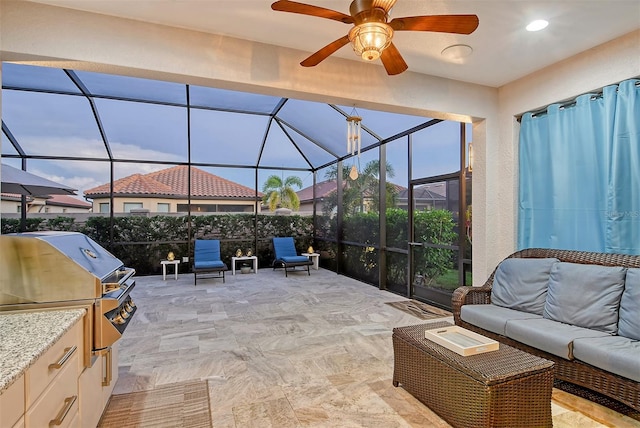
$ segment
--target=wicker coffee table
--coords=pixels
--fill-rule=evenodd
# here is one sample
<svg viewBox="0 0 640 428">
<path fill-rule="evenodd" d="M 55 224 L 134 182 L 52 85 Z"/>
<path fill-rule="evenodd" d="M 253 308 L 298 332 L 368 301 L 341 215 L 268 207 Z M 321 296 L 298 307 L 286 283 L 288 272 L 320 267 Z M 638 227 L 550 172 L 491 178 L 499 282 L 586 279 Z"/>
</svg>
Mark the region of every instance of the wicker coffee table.
<svg viewBox="0 0 640 428">
<path fill-rule="evenodd" d="M 451 323 L 439 322 L 398 328 L 393 329 L 394 365 L 393 386 L 400 385 L 454 427 L 470 428 L 475 427 L 507 428 L 524 427 L 552 427 L 551 408 L 551 398 L 553 383 L 553 362 L 500 343 L 500 350 L 470 356 L 462 356 L 425 338 L 424 333 L 426 329 L 449 327 Z"/>
</svg>

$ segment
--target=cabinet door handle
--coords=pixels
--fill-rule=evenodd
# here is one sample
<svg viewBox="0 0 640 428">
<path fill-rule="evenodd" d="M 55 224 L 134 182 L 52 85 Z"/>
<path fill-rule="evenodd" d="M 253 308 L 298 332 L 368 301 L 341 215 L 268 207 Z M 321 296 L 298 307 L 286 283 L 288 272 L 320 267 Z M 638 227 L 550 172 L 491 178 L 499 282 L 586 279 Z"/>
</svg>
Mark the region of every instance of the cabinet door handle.
<svg viewBox="0 0 640 428">
<path fill-rule="evenodd" d="M 73 396 L 65 399 L 65 406 L 58 415 L 56 419 L 54 419 L 49 422 L 49 426 L 54 426 L 61 425 L 77 399 L 77 396 Z"/>
<path fill-rule="evenodd" d="M 110 349 L 104 354 L 106 367 L 105 374 L 105 376 L 102 382 L 102 386 L 109 386 L 111 382 L 112 378 L 112 348 L 108 348 Z"/>
<path fill-rule="evenodd" d="M 57 363 L 53 363 L 49 365 L 49 369 L 60 369 L 73 354 L 76 350 L 78 346 L 72 346 L 74 347 L 67 348 L 66 347 L 64 351 L 65 353 L 63 356 Z"/>
</svg>

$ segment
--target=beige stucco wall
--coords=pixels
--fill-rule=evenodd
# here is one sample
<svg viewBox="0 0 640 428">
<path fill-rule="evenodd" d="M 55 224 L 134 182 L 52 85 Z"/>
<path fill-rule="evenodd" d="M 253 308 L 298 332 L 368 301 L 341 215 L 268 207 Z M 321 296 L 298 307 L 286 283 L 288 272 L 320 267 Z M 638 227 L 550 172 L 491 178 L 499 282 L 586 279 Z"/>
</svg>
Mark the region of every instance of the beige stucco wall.
<svg viewBox="0 0 640 428">
<path fill-rule="evenodd" d="M 114 197 L 114 213 L 120 213 L 124 212 L 124 203 L 142 203 L 142 209 L 147 209 L 150 213 L 154 213 L 158 212 L 157 208 L 159 203 L 164 203 L 169 204 L 169 213 L 178 213 L 177 204 L 185 205 L 189 202 L 185 199 L 163 198 L 137 197 Z M 190 202 L 194 205 L 241 205 L 249 207 L 252 213 L 255 211 L 255 201 L 237 200 L 202 200 L 194 199 Z M 93 201 L 93 212 L 100 213 L 100 203 L 109 203 L 109 198 L 95 198 Z M 260 212 L 260 206 L 257 211 Z"/>
<path fill-rule="evenodd" d="M 333 57 L 323 62 L 322 66 L 309 69 L 297 65 L 304 52 L 219 36 L 52 7 L 34 3 L 0 0 L 0 60 L 39 60 L 39 64 L 137 76 L 340 104 L 355 104 L 360 107 L 439 118 L 473 122 L 474 162 L 473 181 L 474 247 L 474 283 L 481 283 L 499 259 L 515 249 L 515 191 L 516 179 L 514 142 L 516 133 L 513 116 L 528 109 L 638 74 L 637 64 L 621 58 L 638 53 L 638 43 L 632 48 L 628 39 L 612 42 L 611 46 L 598 52 L 590 52 L 499 89 L 470 84 L 408 71 L 398 76 L 388 77 L 382 67 Z M 605 56 L 605 64 L 598 63 Z"/>
</svg>

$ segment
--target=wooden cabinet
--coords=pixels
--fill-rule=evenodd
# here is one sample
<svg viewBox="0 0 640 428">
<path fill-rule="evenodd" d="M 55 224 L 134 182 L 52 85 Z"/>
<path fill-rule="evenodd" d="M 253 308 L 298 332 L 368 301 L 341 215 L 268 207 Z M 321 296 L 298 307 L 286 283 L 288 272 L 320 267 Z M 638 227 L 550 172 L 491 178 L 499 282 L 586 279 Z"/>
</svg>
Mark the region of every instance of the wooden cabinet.
<svg viewBox="0 0 640 428">
<path fill-rule="evenodd" d="M 83 343 L 82 339 L 83 335 L 82 323 L 78 322 L 47 350 L 27 371 L 25 377 L 26 386 L 25 390 L 26 394 L 26 406 L 30 407 L 61 372 L 69 366 L 73 365 L 73 373 L 77 379 L 81 370 L 81 359 L 76 357 L 83 353 Z"/>
<path fill-rule="evenodd" d="M 112 347 L 100 352 L 98 356 L 94 359 L 91 367 L 85 369 L 80 377 L 79 384 L 81 401 L 80 406 L 80 419 L 82 427 L 95 427 L 99 421 L 112 393 L 114 387 L 117 380 L 118 368 L 118 345 L 116 342 Z"/>
<path fill-rule="evenodd" d="M 0 395 L 0 427 L 25 428 L 57 427 L 64 428 L 80 426 L 79 409 L 80 401 L 78 383 L 79 376 L 84 368 L 83 360 L 84 344 L 84 323 L 80 319 L 56 341 L 15 381 Z"/>
<path fill-rule="evenodd" d="M 81 356 L 83 352 L 83 326 L 82 322 L 78 322 L 49 348 L 25 373 L 25 427 L 35 427 L 52 426 L 67 427 L 78 412 L 78 379 L 81 369 Z"/>
<path fill-rule="evenodd" d="M 9 427 L 20 426 L 19 422 L 23 416 L 25 407 L 25 388 L 24 375 L 21 375 L 0 397 L 0 427 Z"/>
<path fill-rule="evenodd" d="M 42 427 L 53 426 L 63 428 L 69 427 L 71 422 L 77 415 L 79 406 L 78 397 L 78 372 L 77 367 L 78 355 L 76 354 L 69 358 L 69 359 L 60 372 L 46 387 L 42 393 L 28 409 L 25 416 L 25 427 Z"/>
</svg>

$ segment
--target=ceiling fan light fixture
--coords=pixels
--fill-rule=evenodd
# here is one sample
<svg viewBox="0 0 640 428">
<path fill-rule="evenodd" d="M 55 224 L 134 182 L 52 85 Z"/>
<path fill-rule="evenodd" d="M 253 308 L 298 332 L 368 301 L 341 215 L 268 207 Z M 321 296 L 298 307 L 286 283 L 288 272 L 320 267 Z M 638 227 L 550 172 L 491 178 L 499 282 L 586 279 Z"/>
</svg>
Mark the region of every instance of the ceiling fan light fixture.
<svg viewBox="0 0 640 428">
<path fill-rule="evenodd" d="M 379 58 L 382 53 L 390 44 L 393 37 L 393 29 L 387 24 L 383 22 L 366 22 L 353 27 L 350 31 L 348 35 L 349 40 L 355 53 L 363 59 L 367 61 L 373 61 Z"/>
</svg>

